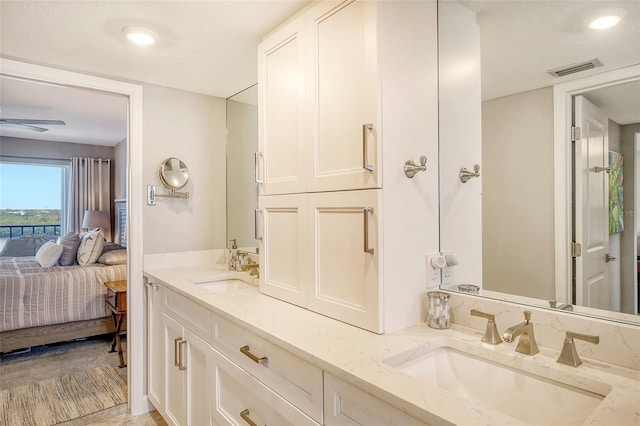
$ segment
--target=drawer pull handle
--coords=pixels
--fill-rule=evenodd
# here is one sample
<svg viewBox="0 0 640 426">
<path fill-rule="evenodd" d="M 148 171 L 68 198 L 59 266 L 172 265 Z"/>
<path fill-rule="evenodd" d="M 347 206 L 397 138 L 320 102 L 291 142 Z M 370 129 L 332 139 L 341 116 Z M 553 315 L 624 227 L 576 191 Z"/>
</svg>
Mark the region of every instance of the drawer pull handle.
<svg viewBox="0 0 640 426">
<path fill-rule="evenodd" d="M 250 416 L 250 412 L 249 409 L 244 409 L 240 414 L 241 418 L 248 424 L 251 426 L 257 426 L 257 424 L 248 416 Z"/>
<path fill-rule="evenodd" d="M 145 286 L 150 289 L 155 290 L 159 289 L 159 285 L 157 285 L 150 283 L 146 283 Z"/>
<path fill-rule="evenodd" d="M 250 346 L 246 345 L 240 348 L 240 352 L 247 356 L 248 357 L 253 361 L 256 363 L 267 366 L 268 362 L 268 358 L 264 357 L 260 358 L 250 352 Z"/>
<path fill-rule="evenodd" d="M 184 363 L 183 365 L 183 353 L 184 353 L 182 348 L 184 343 L 185 347 L 187 342 L 186 340 L 182 340 L 178 343 L 179 349 L 179 370 L 183 370 L 183 371 L 187 369 L 187 367 Z"/>
<path fill-rule="evenodd" d="M 177 337 L 179 338 L 174 339 L 174 366 L 179 367 L 180 367 L 179 354 L 179 346 L 180 342 L 182 339 L 181 337 Z"/>
</svg>

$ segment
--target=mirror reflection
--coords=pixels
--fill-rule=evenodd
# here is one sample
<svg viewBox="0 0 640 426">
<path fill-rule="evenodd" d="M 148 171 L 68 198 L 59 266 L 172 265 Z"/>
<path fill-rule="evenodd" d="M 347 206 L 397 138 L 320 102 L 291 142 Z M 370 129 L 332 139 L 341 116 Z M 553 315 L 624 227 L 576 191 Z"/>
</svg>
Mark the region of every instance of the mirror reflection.
<svg viewBox="0 0 640 426">
<path fill-rule="evenodd" d="M 174 157 L 165 159 L 159 169 L 160 180 L 166 188 L 173 190 L 178 190 L 184 187 L 189 182 L 189 173 L 186 164 L 179 159 Z"/>
<path fill-rule="evenodd" d="M 257 84 L 246 89 L 227 99 L 226 103 L 227 115 L 227 240 L 236 239 L 238 248 L 245 251 L 253 253 L 257 252 L 258 242 L 255 238 L 255 210 L 258 206 L 258 186 L 255 181 L 254 170 L 254 153 L 258 151 L 258 114 L 257 107 L 258 101 Z M 227 248 L 231 248 L 230 242 Z"/>
<path fill-rule="evenodd" d="M 638 314 L 638 225 L 637 221 L 638 153 L 640 126 L 640 44 L 633 41 L 640 39 L 640 4 L 636 2 L 596 1 L 439 1 L 439 7 L 441 246 L 443 254 L 453 254 L 458 263 L 442 270 L 442 286 L 455 291 L 462 284 L 480 286 L 482 295 L 612 317 L 612 312 Z M 623 8 L 627 13 L 616 26 L 602 30 L 590 29 L 589 24 L 604 12 Z M 464 182 L 459 178 L 460 168 L 472 169 L 479 163 L 479 176 Z M 582 132 L 572 144 L 570 126 L 579 127 Z M 617 315 L 624 320 L 635 320 L 632 316 Z"/>
</svg>

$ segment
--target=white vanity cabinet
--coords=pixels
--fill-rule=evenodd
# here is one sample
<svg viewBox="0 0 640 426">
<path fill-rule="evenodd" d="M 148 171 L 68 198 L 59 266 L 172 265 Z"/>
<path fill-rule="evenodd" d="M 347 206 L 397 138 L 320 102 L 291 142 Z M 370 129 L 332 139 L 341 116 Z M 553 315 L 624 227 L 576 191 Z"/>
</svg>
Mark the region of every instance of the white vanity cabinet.
<svg viewBox="0 0 640 426">
<path fill-rule="evenodd" d="M 380 188 L 380 148 L 378 123 L 379 89 L 377 50 L 377 3 L 369 1 L 349 0 L 318 2 L 265 38 L 258 48 L 259 86 L 259 152 L 256 159 L 257 178 L 261 195 Z"/>
<path fill-rule="evenodd" d="M 399 425 L 406 426 L 425 426 L 426 424 L 403 412 L 375 397 L 325 371 L 325 426 L 354 426 L 358 425 L 367 426 Z"/>
<path fill-rule="evenodd" d="M 262 238 L 260 248 L 261 277 L 260 286 L 263 293 L 362 328 L 379 333 L 383 331 L 382 316 L 382 287 L 379 266 L 381 255 L 382 203 L 380 190 L 361 190 L 260 197 L 260 206 L 262 210 Z"/>
</svg>

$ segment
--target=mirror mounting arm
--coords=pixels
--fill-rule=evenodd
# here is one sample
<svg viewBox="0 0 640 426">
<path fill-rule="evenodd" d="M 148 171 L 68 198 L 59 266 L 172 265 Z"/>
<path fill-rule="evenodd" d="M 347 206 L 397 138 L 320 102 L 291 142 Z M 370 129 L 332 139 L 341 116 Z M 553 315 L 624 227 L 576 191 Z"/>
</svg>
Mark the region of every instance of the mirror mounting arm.
<svg viewBox="0 0 640 426">
<path fill-rule="evenodd" d="M 162 197 L 165 198 L 176 198 L 189 199 L 190 197 L 189 192 L 178 192 L 175 190 L 170 190 L 170 194 L 157 194 L 155 185 L 147 185 L 147 204 L 151 206 L 156 206 L 156 198 Z"/>
</svg>

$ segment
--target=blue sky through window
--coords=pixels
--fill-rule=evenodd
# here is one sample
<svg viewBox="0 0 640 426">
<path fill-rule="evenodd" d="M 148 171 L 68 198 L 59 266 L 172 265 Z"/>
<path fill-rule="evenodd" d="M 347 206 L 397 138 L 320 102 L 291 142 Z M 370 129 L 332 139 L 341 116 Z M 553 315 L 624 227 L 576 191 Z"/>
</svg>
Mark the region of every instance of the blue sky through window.
<svg viewBox="0 0 640 426">
<path fill-rule="evenodd" d="M 63 167 L 59 166 L 33 165 L 6 163 L 0 163 L 0 209 L 60 209 L 62 196 L 62 179 Z"/>
</svg>

